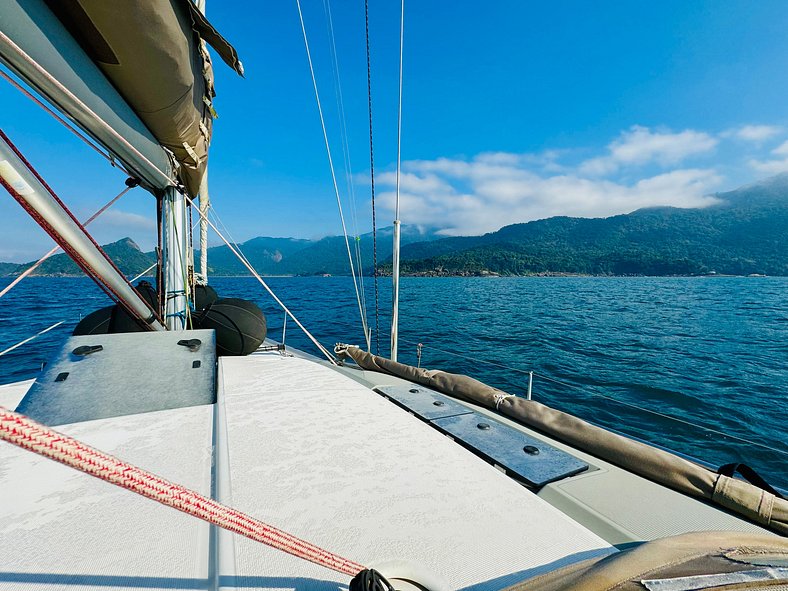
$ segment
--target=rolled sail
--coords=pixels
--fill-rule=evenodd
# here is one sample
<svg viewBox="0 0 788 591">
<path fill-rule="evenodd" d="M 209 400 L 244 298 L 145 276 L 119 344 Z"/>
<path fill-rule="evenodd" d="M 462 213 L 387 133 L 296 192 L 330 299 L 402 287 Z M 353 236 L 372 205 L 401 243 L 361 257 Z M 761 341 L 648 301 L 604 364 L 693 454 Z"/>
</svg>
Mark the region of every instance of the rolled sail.
<svg viewBox="0 0 788 591">
<path fill-rule="evenodd" d="M 242 70 L 235 50 L 217 33 L 189 0 L 136 0 L 132 2 L 108 2 L 104 0 L 8 0 L 1 12 L 0 26 L 13 43 L 47 71 L 44 76 L 18 55 L 14 46 L 1 47 L 3 60 L 117 156 L 151 188 L 163 188 L 176 179 L 181 181 L 190 195 L 196 195 L 206 166 L 212 126 L 214 93 L 212 65 L 204 42 L 210 42 L 224 60 L 241 74 Z M 70 93 L 132 145 L 132 150 L 81 109 L 75 109 Z"/>
</svg>

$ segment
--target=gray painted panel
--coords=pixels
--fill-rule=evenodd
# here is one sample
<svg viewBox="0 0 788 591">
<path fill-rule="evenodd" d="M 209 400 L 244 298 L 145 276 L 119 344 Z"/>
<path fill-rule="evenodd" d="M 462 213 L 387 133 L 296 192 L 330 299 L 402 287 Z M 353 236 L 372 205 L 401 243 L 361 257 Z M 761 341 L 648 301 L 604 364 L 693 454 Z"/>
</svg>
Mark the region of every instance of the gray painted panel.
<svg viewBox="0 0 788 591">
<path fill-rule="evenodd" d="M 565 452 L 499 422 L 474 412 L 475 413 L 432 420 L 433 424 L 456 439 L 485 456 L 496 464 L 517 475 L 527 483 L 536 487 L 541 487 L 549 483 L 578 473 L 587 469 L 588 465 Z"/>
<path fill-rule="evenodd" d="M 57 425 L 214 403 L 216 399 L 216 368 L 215 337 L 213 329 L 191 331 L 130 333 L 71 337 L 50 362 L 19 405 L 16 410 L 46 425 Z M 177 341 L 199 339 L 201 343 L 197 351 L 192 351 Z M 76 348 L 101 346 L 101 350 L 84 355 L 74 354 Z"/>
<path fill-rule="evenodd" d="M 417 384 L 412 384 L 405 386 L 380 386 L 375 390 L 424 419 L 429 420 L 473 413 L 473 411 L 439 393 L 433 391 Z"/>
</svg>

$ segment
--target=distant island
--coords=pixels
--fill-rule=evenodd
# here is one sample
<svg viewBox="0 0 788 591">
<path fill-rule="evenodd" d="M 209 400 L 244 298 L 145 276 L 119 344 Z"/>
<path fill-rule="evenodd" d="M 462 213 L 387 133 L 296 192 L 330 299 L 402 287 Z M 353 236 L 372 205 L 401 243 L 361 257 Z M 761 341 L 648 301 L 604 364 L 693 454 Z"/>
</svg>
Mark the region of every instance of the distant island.
<svg viewBox="0 0 788 591">
<path fill-rule="evenodd" d="M 643 209 L 627 214 L 598 219 L 557 217 L 507 226 L 482 236 L 442 237 L 437 230 L 403 226 L 401 260 L 402 275 L 420 276 L 515 276 L 538 275 L 674 276 L 707 275 L 788 275 L 788 173 L 717 195 L 719 204 L 700 209 L 662 207 Z M 258 272 L 264 275 L 349 275 L 345 241 L 340 235 L 316 240 L 258 237 L 239 245 Z M 154 253 L 145 253 L 129 238 L 104 246 L 109 255 L 126 275 L 138 274 L 155 262 Z M 213 275 L 248 276 L 248 272 L 225 245 L 208 249 L 209 270 Z M 81 275 L 80 270 L 65 254 L 50 257 L 35 273 L 52 276 Z M 379 274 L 391 274 L 391 227 L 378 230 Z M 372 275 L 372 234 L 366 234 L 357 238 L 366 275 Z M 0 276 L 13 276 L 25 270 L 30 264 L 0 263 Z"/>
</svg>

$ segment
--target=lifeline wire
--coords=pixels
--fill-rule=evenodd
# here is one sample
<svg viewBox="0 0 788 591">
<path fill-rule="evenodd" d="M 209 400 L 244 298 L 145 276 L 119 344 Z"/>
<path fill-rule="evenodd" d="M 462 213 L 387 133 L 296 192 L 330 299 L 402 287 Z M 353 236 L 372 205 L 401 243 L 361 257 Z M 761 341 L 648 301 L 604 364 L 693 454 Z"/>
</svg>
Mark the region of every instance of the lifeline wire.
<svg viewBox="0 0 788 591">
<path fill-rule="evenodd" d="M 2 356 L 21 346 L 46 333 L 61 325 L 65 321 L 60 321 L 42 330 L 36 334 L 31 336 L 8 348 L 0 352 L 0 356 Z"/>
<path fill-rule="evenodd" d="M 44 255 L 35 263 L 18 276 L 7 286 L 0 292 L 0 298 L 6 294 L 20 282 L 34 271 L 46 260 L 62 248 L 58 244 Z M 94 213 L 89 219 L 84 222 L 84 227 L 92 222 L 124 195 L 134 186 L 128 186 L 101 208 Z"/>
<path fill-rule="evenodd" d="M 342 227 L 355 291 L 364 332 L 367 333 L 366 320 L 363 313 L 363 308 L 351 252 L 349 244 L 348 235 L 343 211 L 329 142 L 315 75 L 302 12 L 301 7 L 300 0 L 296 0 L 302 32 L 306 50 L 319 116 L 332 177 L 333 186 L 336 197 Z"/>
<path fill-rule="evenodd" d="M 0 439 L 70 467 L 218 526 L 298 557 L 352 577 L 366 567 L 332 553 L 205 496 L 90 447 L 74 439 L 35 422 L 25 416 L 8 410 L 0 406 Z"/>
<path fill-rule="evenodd" d="M 761 443 L 753 441 L 695 423 L 673 416 L 627 402 L 593 391 L 589 392 L 583 389 L 583 393 L 588 393 L 592 396 L 599 397 L 637 410 L 649 414 L 690 426 L 746 444 L 775 452 L 784 455 L 788 455 L 786 451 Z M 509 366 L 484 359 L 465 355 L 443 349 L 430 345 L 431 348 L 442 353 L 455 356 L 465 360 L 494 366 L 528 375 L 529 371 Z M 570 389 L 581 389 L 579 386 L 558 380 L 534 371 L 534 376 Z M 418 344 L 413 341 L 402 339 L 405 343 Z M 423 343 L 419 343 L 423 347 L 427 347 Z"/>
</svg>

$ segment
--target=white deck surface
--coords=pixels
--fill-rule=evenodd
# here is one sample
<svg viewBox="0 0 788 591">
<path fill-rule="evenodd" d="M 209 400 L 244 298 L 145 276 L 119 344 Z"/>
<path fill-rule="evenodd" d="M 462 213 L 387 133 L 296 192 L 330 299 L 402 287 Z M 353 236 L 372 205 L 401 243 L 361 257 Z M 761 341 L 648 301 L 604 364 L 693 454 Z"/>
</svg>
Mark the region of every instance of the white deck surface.
<svg viewBox="0 0 788 591">
<path fill-rule="evenodd" d="M 6 443 L 0 441 L 0 590 L 140 589 L 202 588 L 208 575 L 208 525 L 174 510 Z M 212 406 L 201 406 L 59 426 L 58 430 L 104 451 L 204 493 L 210 493 Z"/>
<path fill-rule="evenodd" d="M 57 428 L 98 448 L 208 495 L 211 489 L 211 454 L 215 444 L 216 486 L 220 500 L 327 549 L 372 567 L 391 560 L 407 561 L 445 581 L 450 589 L 493 590 L 567 563 L 612 551 L 605 542 L 434 430 L 361 385 L 327 367 L 308 360 L 269 354 L 220 360 L 219 404 L 92 421 Z M 208 526 L 188 516 L 0 442 L 0 589 L 213 589 L 285 589 L 335 591 L 349 583 L 347 577 L 230 534 L 221 534 L 213 544 Z M 11 389 L 0 389 L 0 404 L 10 405 Z"/>
<path fill-rule="evenodd" d="M 0 385 L 0 405 L 10 410 L 14 410 L 32 385 L 36 381 L 34 379 L 8 384 Z"/>
<path fill-rule="evenodd" d="M 218 457 L 219 467 L 228 462 L 232 498 L 221 499 L 278 527 L 369 567 L 391 560 L 405 560 L 445 580 L 450 589 L 498 589 L 548 569 L 610 551 L 608 544 L 452 441 L 367 388 L 328 368 L 307 360 L 270 354 L 241 358 L 224 358 L 221 363 L 220 400 L 228 423 L 227 457 Z M 344 576 L 236 537 L 234 560 L 221 563 L 219 580 L 231 586 L 336 589 L 331 583 L 347 584 Z"/>
</svg>

